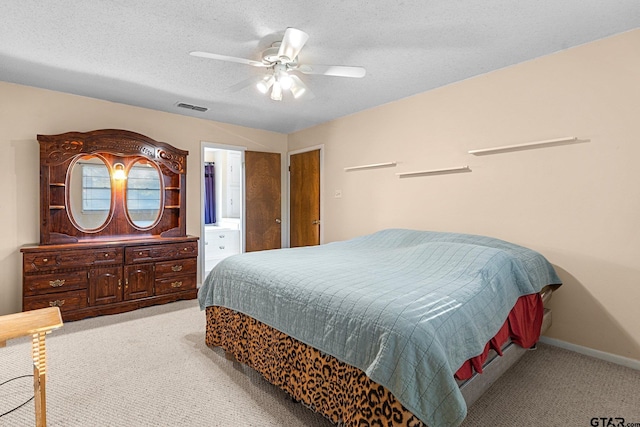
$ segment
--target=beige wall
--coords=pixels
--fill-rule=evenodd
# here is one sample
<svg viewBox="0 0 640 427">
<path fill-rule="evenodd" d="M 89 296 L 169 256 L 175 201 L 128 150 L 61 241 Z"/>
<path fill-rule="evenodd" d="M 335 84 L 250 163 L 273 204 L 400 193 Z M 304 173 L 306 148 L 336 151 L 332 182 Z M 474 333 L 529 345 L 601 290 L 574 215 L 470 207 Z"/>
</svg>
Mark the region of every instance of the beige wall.
<svg viewBox="0 0 640 427">
<path fill-rule="evenodd" d="M 339 240 L 389 227 L 458 231 L 495 236 L 540 250 L 556 266 L 566 285 L 553 297 L 554 324 L 548 336 L 572 343 L 640 360 L 640 173 L 636 165 L 640 155 L 640 29 L 494 72 L 289 135 L 289 151 L 320 144 L 325 144 L 325 202 L 323 222 L 325 241 Z M 190 151 L 188 162 L 188 234 L 200 235 L 200 141 L 243 146 L 258 151 L 286 152 L 288 136 L 0 82 L 0 175 L 5 193 L 0 208 L 0 269 L 0 315 L 21 310 L 21 245 L 37 243 L 39 235 L 38 150 L 36 135 L 109 128 L 129 129 Z M 569 135 L 591 140 L 587 143 L 480 157 L 468 155 L 467 150 L 556 138 Z M 468 165 L 472 173 L 400 179 L 394 173 Z M 397 160 L 397 168 L 344 173 L 343 167 Z M 342 190 L 343 198 L 333 198 L 336 189 Z"/>
<path fill-rule="evenodd" d="M 4 191 L 0 208 L 0 295 L 0 315 L 21 310 L 21 256 L 19 249 L 22 245 L 39 243 L 39 146 L 36 139 L 36 134 L 55 134 L 71 131 L 87 131 L 106 128 L 124 129 L 140 133 L 189 151 L 187 166 L 187 234 L 199 235 L 201 214 L 200 183 L 201 141 L 240 146 L 257 151 L 280 152 L 286 162 L 287 135 L 241 127 L 66 94 L 7 83 L 0 82 L 0 179 Z"/>
<path fill-rule="evenodd" d="M 518 243 L 541 251 L 556 267 L 565 284 L 553 298 L 554 324 L 548 335 L 554 338 L 640 361 L 640 157 L 640 29 L 470 79 L 289 135 L 289 151 L 319 144 L 325 144 L 325 201 L 323 224 L 327 241 L 343 239 L 388 227 L 401 227 L 486 234 Z M 569 135 L 591 140 L 587 143 L 478 157 L 467 154 L 467 150 L 553 139 Z M 471 173 L 400 179 L 394 173 L 470 165 Z M 399 162 L 396 168 L 344 173 L 343 167 L 391 161 Z M 342 190 L 342 198 L 334 199 L 334 191 Z"/>
</svg>

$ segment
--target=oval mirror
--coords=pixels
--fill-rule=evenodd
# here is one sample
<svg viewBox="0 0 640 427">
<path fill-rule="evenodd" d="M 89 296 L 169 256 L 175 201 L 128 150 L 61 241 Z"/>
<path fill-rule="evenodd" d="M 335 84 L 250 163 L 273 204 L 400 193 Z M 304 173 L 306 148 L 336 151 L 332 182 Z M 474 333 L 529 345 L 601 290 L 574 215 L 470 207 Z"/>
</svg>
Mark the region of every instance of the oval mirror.
<svg viewBox="0 0 640 427">
<path fill-rule="evenodd" d="M 78 158 L 73 164 L 68 178 L 67 207 L 73 223 L 81 230 L 86 232 L 97 231 L 105 225 L 110 214 L 112 205 L 112 191 L 109 170 L 103 159 L 92 155 L 86 155 Z"/>
<path fill-rule="evenodd" d="M 132 224 L 139 228 L 149 228 L 154 226 L 159 219 L 161 211 L 162 198 L 161 175 L 160 171 L 154 163 L 142 158 L 135 161 L 127 173 L 126 209 Z"/>
</svg>

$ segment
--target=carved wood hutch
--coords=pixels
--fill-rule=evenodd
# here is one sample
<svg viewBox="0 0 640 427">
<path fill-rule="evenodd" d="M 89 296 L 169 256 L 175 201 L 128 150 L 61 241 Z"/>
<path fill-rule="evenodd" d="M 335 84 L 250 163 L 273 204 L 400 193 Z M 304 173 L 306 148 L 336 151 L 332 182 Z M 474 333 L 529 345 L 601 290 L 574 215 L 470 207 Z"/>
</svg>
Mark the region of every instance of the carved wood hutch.
<svg viewBox="0 0 640 427">
<path fill-rule="evenodd" d="M 52 306 L 60 307 L 64 320 L 76 320 L 93 316 L 123 312 L 146 306 L 196 298 L 198 238 L 186 235 L 186 159 L 188 152 L 133 132 L 121 130 L 99 130 L 85 133 L 71 132 L 58 135 L 37 135 L 40 146 L 40 245 L 23 247 L 23 311 Z"/>
</svg>

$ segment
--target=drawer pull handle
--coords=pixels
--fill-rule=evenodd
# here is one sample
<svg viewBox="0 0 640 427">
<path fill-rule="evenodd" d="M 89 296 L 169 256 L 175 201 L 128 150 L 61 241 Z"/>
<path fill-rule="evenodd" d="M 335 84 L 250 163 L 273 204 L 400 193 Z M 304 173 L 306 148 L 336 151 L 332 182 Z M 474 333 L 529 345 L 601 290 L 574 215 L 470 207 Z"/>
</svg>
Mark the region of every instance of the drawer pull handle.
<svg viewBox="0 0 640 427">
<path fill-rule="evenodd" d="M 65 279 L 55 279 L 57 280 L 53 280 L 49 281 L 49 285 L 52 287 L 60 287 L 64 285 L 65 281 Z"/>
<path fill-rule="evenodd" d="M 48 261 L 48 258 L 44 258 L 43 261 L 45 263 L 49 262 Z"/>
<path fill-rule="evenodd" d="M 219 238 L 225 238 L 225 236 L 226 235 L 223 234 L 219 235 Z"/>
<path fill-rule="evenodd" d="M 109 253 L 105 253 L 104 255 L 105 257 L 109 257 Z"/>
<path fill-rule="evenodd" d="M 66 300 L 57 300 L 49 302 L 49 306 L 52 307 L 60 307 L 64 305 L 65 301 Z"/>
<path fill-rule="evenodd" d="M 137 255 L 142 256 L 143 254 L 143 252 L 139 252 L 139 254 Z"/>
<path fill-rule="evenodd" d="M 188 247 L 186 247 L 182 250 L 187 251 L 188 251 Z"/>
<path fill-rule="evenodd" d="M 172 288 L 177 288 L 181 287 L 183 282 L 181 281 L 175 281 L 177 282 L 172 282 L 171 284 Z"/>
<path fill-rule="evenodd" d="M 223 245 L 218 247 L 220 248 L 218 249 L 224 250 L 225 248 L 225 246 Z"/>
<path fill-rule="evenodd" d="M 174 272 L 178 272 L 182 270 L 183 268 L 183 266 L 181 265 L 175 265 L 171 267 L 172 271 Z"/>
</svg>

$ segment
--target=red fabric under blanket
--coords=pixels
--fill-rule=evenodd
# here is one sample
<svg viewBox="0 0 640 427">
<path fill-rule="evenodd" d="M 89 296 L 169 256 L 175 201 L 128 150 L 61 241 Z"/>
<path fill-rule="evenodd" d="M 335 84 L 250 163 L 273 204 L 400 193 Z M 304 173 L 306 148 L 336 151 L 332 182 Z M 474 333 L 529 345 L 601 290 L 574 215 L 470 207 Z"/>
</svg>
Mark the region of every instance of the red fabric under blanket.
<svg viewBox="0 0 640 427">
<path fill-rule="evenodd" d="M 524 348 L 530 348 L 538 341 L 540 334 L 544 311 L 541 295 L 536 293 L 520 297 L 510 312 L 508 318 L 498 332 L 486 345 L 483 352 L 479 355 L 468 360 L 459 368 L 454 377 L 459 380 L 465 380 L 471 378 L 475 372 L 482 373 L 482 367 L 488 356 L 490 349 L 494 350 L 502 357 L 502 346 L 507 342 L 509 338 L 515 343 Z"/>
</svg>

